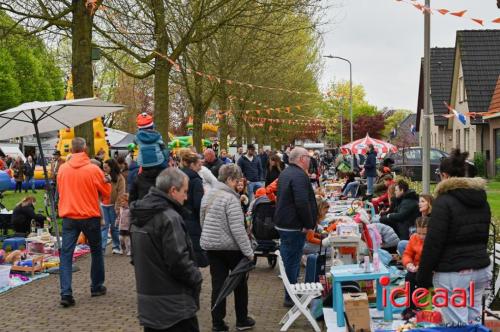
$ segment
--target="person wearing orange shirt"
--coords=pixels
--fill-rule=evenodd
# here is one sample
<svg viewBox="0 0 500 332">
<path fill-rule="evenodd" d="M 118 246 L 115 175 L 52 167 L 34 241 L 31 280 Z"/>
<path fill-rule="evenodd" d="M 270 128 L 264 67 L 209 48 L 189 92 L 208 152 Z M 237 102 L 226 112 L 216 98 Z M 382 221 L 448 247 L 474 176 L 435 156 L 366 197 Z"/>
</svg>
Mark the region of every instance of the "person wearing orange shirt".
<svg viewBox="0 0 500 332">
<path fill-rule="evenodd" d="M 105 276 L 103 254 L 101 246 L 101 212 L 99 204 L 99 194 L 103 200 L 109 199 L 111 192 L 110 178 L 106 178 L 102 170 L 91 162 L 86 152 L 86 143 L 83 138 L 77 137 L 72 140 L 72 156 L 70 160 L 60 166 L 57 176 L 57 187 L 59 194 L 59 215 L 63 218 L 62 229 L 62 246 L 60 254 L 60 277 L 61 299 L 60 304 L 64 307 L 69 307 L 76 304 L 72 294 L 72 264 L 73 254 L 80 232 L 83 232 L 89 243 L 91 251 L 91 296 L 99 296 L 107 294 L 104 285 Z"/>
<path fill-rule="evenodd" d="M 410 284 L 410 298 L 411 299 L 414 291 L 417 287 L 416 277 L 423 249 L 425 237 L 427 233 L 428 217 L 423 216 L 416 219 L 416 233 L 411 236 L 408 244 L 403 254 L 402 259 L 403 266 L 408 270 L 404 280 Z M 407 317 L 412 315 L 410 311 L 416 309 L 416 307 L 411 300 L 410 301 L 410 307 L 405 310 L 402 315 Z"/>
</svg>

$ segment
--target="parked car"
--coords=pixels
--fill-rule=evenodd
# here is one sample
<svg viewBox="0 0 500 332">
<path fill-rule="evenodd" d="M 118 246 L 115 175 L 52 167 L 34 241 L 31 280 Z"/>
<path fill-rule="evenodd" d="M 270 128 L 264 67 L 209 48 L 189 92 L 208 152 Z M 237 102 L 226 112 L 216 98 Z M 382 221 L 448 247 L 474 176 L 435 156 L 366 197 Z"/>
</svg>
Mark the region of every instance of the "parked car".
<svg viewBox="0 0 500 332">
<path fill-rule="evenodd" d="M 397 153 L 393 153 L 388 156 L 394 159 L 393 171 L 396 173 L 410 178 L 414 181 L 422 181 L 422 147 L 409 147 L 407 148 L 401 148 Z M 440 182 L 439 170 L 439 166 L 442 158 L 449 156 L 449 153 L 433 148 L 431 148 L 430 155 L 431 177 L 432 182 Z M 467 160 L 469 167 L 469 176 L 475 176 L 477 172 L 473 163 Z"/>
</svg>

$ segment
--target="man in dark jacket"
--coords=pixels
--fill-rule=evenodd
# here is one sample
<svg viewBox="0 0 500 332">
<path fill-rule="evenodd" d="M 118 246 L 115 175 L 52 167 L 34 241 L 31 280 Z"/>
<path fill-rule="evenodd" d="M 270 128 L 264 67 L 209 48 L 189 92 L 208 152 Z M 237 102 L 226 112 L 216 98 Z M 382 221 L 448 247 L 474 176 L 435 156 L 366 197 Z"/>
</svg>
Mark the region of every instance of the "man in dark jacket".
<svg viewBox="0 0 500 332">
<path fill-rule="evenodd" d="M 203 152 L 204 158 L 204 166 L 208 168 L 217 179 L 219 175 L 219 170 L 224 164 L 224 163 L 221 159 L 216 156 L 214 151 L 211 149 L 207 149 Z"/>
<path fill-rule="evenodd" d="M 131 186 L 129 188 L 129 204 L 136 200 L 141 199 L 148 193 L 149 189 L 155 185 L 156 180 L 157 176 L 161 173 L 162 169 L 158 167 L 153 167 L 149 168 L 143 168 L 141 173 L 137 175 Z"/>
<path fill-rule="evenodd" d="M 249 201 L 252 201 L 254 196 L 254 191 L 264 186 L 263 185 L 262 180 L 263 173 L 260 160 L 256 154 L 255 147 L 252 143 L 247 146 L 247 153 L 240 158 L 237 163 L 242 170 L 243 174 L 247 181 L 247 190 Z"/>
<path fill-rule="evenodd" d="M 26 163 L 25 162 L 23 166 L 24 168 L 24 173 L 26 182 L 25 183 L 25 191 L 27 194 L 29 186 L 31 185 L 32 192 L 36 194 L 35 187 L 34 175 L 35 169 L 35 162 L 34 162 L 32 157 L 28 156 Z"/>
<path fill-rule="evenodd" d="M 259 147 L 259 151 L 258 156 L 261 164 L 262 174 L 262 179 L 265 179 L 267 172 L 268 165 L 269 159 L 269 152 L 261 147 Z"/>
<path fill-rule="evenodd" d="M 408 185 L 403 179 L 396 182 L 395 193 L 398 203 L 393 212 L 381 217 L 380 222 L 390 226 L 395 230 L 401 240 L 408 240 L 410 233 L 409 231 L 410 227 L 414 226 L 416 218 L 420 216 L 418 205 L 419 196 L 414 192 L 416 191 L 410 190 Z"/>
<path fill-rule="evenodd" d="M 306 173 L 309 167 L 310 157 L 306 149 L 300 147 L 296 147 L 290 152 L 289 159 L 289 167 L 285 168 L 281 173 L 278 180 L 277 202 L 275 215 L 276 225 L 280 235 L 280 252 L 285 268 L 288 279 L 292 284 L 296 283 L 300 270 L 300 263 L 305 242 L 305 234 L 306 230 L 315 228 L 318 213 L 314 191 L 308 176 Z M 293 306 L 293 303 L 286 292 L 284 305 L 288 307 Z"/>
<path fill-rule="evenodd" d="M 372 144 L 368 144 L 368 150 L 365 163 L 364 162 L 364 167 L 365 175 L 367 178 L 367 195 L 370 199 L 372 195 L 373 197 L 374 190 L 373 189 L 375 180 L 377 176 L 376 167 L 376 153 Z"/>
<path fill-rule="evenodd" d="M 194 251 L 181 214 L 182 208 L 181 204 L 186 200 L 188 188 L 188 178 L 181 170 L 174 168 L 167 168 L 156 178 L 156 187 L 152 187 L 144 198 L 132 203 L 130 207 L 131 215 L 131 230 L 132 258 L 135 271 L 139 320 L 145 331 L 199 331 L 196 313 L 199 309 L 199 298 L 202 281 L 202 276 L 194 260 Z"/>
</svg>

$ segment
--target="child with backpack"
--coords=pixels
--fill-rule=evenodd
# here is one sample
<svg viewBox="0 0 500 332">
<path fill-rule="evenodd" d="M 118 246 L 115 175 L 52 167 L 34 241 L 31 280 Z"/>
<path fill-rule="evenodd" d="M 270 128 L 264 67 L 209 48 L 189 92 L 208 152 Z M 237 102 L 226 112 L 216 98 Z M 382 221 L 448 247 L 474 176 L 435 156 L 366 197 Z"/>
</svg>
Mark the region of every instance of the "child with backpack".
<svg viewBox="0 0 500 332">
<path fill-rule="evenodd" d="M 161 134 L 154 129 L 153 117 L 145 112 L 138 115 L 136 120 L 138 129 L 136 136 L 135 142 L 139 147 L 139 151 L 137 161 L 141 168 L 157 168 L 164 169 L 168 167 L 169 157 L 169 151 L 164 142 Z"/>
</svg>

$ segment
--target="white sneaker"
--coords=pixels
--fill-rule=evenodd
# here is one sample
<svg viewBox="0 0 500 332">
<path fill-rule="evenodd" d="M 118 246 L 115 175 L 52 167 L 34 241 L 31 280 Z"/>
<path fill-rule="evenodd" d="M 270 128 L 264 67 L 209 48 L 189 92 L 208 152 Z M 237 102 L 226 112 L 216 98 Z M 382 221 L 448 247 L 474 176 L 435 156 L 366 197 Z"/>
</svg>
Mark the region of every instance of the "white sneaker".
<svg viewBox="0 0 500 332">
<path fill-rule="evenodd" d="M 112 241 L 111 237 L 110 239 L 109 237 L 107 240 L 107 245 L 109 245 Z"/>
<path fill-rule="evenodd" d="M 113 249 L 112 252 L 113 254 L 117 254 L 121 255 L 123 254 L 122 250 L 118 249 Z"/>
</svg>

